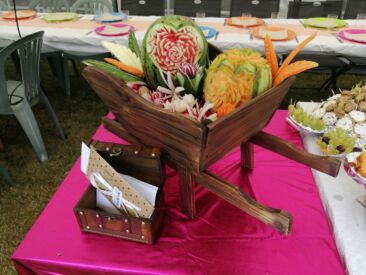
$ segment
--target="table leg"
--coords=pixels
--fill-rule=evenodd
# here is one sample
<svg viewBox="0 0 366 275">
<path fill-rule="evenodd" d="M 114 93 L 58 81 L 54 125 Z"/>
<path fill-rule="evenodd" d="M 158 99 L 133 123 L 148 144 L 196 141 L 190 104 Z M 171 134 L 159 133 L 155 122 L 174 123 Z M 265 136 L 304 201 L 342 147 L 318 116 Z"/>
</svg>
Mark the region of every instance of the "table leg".
<svg viewBox="0 0 366 275">
<path fill-rule="evenodd" d="M 252 170 L 254 166 L 254 148 L 253 144 L 249 142 L 244 142 L 246 143 L 241 143 L 241 165 L 243 169 L 248 169 Z"/>
<path fill-rule="evenodd" d="M 191 218 L 194 218 L 196 215 L 195 203 L 194 192 L 194 188 L 195 184 L 193 180 L 192 174 L 187 169 L 182 167 L 183 168 L 178 168 L 179 180 L 180 189 L 181 205 L 182 212 L 187 215 Z"/>
</svg>

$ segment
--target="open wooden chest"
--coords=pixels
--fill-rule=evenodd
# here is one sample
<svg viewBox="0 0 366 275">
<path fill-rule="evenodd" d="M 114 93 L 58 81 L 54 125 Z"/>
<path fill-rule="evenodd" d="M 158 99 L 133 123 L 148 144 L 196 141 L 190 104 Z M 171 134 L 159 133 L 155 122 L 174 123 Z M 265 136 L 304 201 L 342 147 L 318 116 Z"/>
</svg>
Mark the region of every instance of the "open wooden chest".
<svg viewBox="0 0 366 275">
<path fill-rule="evenodd" d="M 164 182 L 164 170 L 161 157 L 161 150 L 157 148 L 145 147 L 129 145 L 124 145 L 94 141 L 89 144 L 106 160 L 114 167 L 117 172 L 129 175 L 140 180 L 159 187 L 153 215 L 149 219 L 142 218 L 138 218 L 121 214 L 114 214 L 108 213 L 99 209 L 96 204 L 96 189 L 90 186 L 74 208 L 74 212 L 77 218 L 80 228 L 84 232 L 88 232 L 151 244 L 155 242 L 163 216 L 165 207 L 163 190 Z"/>
<path fill-rule="evenodd" d="M 294 81 L 293 77 L 257 97 L 223 117 L 213 122 L 205 121 L 201 124 L 180 114 L 170 112 L 154 105 L 138 95 L 125 84 L 125 82 L 97 69 L 88 66 L 82 73 L 92 87 L 109 109 L 115 116 L 115 120 L 103 118 L 103 122 L 107 129 L 133 144 L 148 145 L 164 149 L 165 158 L 168 163 L 177 169 L 180 177 L 180 186 L 182 210 L 191 217 L 195 217 L 194 183 L 197 182 L 222 198 L 278 230 L 286 234 L 290 231 L 292 219 L 291 215 L 287 212 L 262 205 L 252 199 L 237 187 L 205 170 L 212 164 L 238 146 L 241 146 L 242 158 L 242 168 L 247 169 L 253 169 L 253 143 L 261 146 L 334 176 L 338 173 L 340 166 L 340 161 L 327 157 L 314 156 L 299 149 L 289 143 L 262 131 L 268 123 L 277 109 Z M 210 54 L 212 60 L 220 51 L 210 45 Z"/>
</svg>

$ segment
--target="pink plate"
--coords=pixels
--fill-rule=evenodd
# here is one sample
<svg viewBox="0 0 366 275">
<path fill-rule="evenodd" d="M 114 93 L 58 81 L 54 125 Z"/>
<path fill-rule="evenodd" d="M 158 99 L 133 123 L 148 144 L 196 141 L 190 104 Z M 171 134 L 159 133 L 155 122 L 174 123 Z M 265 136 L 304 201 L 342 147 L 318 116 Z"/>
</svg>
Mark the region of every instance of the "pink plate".
<svg viewBox="0 0 366 275">
<path fill-rule="evenodd" d="M 346 41 L 350 41 L 362 44 L 366 44 L 366 40 L 356 39 L 347 38 L 345 33 L 352 34 L 366 34 L 366 29 L 345 29 L 347 30 L 343 30 L 338 33 L 338 37 Z"/>
<path fill-rule="evenodd" d="M 130 31 L 134 31 L 135 30 L 133 26 L 126 24 L 121 23 L 117 23 L 115 24 L 105 25 L 99 26 L 95 28 L 95 33 L 102 36 L 107 36 L 111 37 L 128 35 Z M 121 30 L 120 32 L 108 34 L 103 32 L 107 26 L 111 26 L 115 28 L 120 28 Z"/>
</svg>

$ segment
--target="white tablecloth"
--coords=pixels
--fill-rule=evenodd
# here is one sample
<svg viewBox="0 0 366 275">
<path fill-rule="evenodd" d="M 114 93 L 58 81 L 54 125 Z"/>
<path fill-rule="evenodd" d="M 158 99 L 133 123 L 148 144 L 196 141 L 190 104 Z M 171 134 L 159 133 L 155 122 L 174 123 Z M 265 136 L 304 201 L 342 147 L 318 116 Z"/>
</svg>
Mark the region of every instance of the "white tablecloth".
<svg viewBox="0 0 366 275">
<path fill-rule="evenodd" d="M 324 207 L 332 224 L 335 238 L 338 250 L 346 265 L 349 274 L 354 275 L 366 275 L 366 208 L 361 205 L 357 200 L 359 196 L 366 195 L 366 191 L 363 187 L 352 180 L 341 167 L 339 174 L 336 178 L 334 178 L 318 171 L 312 170 Z M 303 143 L 307 151 L 316 154 L 320 155 L 319 147 L 316 143 L 314 136 L 307 134 L 302 134 Z"/>
<path fill-rule="evenodd" d="M 49 28 L 21 27 L 21 32 L 23 36 L 42 30 L 45 30 L 44 40 L 44 44 L 61 50 L 68 51 L 97 52 L 105 52 L 105 50 L 101 45 L 101 41 L 106 40 L 127 45 L 127 37 L 104 37 L 91 32 L 89 35 L 90 29 L 53 28 L 51 23 Z M 306 51 L 318 51 L 338 55 L 366 56 L 366 45 L 347 42 L 343 43 L 339 42 L 335 36 L 324 36 L 318 35 L 313 42 L 304 49 Z M 223 33 L 218 35 L 217 40 L 209 38 L 209 42 L 222 49 L 245 47 L 254 48 L 263 52 L 263 40 L 251 39 L 249 34 L 239 33 L 239 28 L 237 33 Z M 0 39 L 7 39 L 14 40 L 19 39 L 15 22 L 13 27 L 5 26 L 0 26 Z M 298 44 L 295 40 L 282 42 L 274 42 L 277 53 L 286 53 L 292 50 Z M 292 25 L 301 25 L 298 19 L 265 19 L 267 23 L 289 24 L 289 28 Z M 224 23 L 224 18 L 203 18 L 195 20 L 199 24 L 202 22 Z M 137 16 L 133 16 L 130 20 L 143 21 L 153 21 L 158 17 L 154 16 L 147 17 Z M 137 31 L 136 36 L 140 44 L 146 31 Z M 347 20 L 350 26 L 357 26 L 355 20 Z M 304 40 L 307 36 L 298 36 L 299 43 Z M 92 19 L 92 15 L 86 15 L 83 19 Z"/>
</svg>

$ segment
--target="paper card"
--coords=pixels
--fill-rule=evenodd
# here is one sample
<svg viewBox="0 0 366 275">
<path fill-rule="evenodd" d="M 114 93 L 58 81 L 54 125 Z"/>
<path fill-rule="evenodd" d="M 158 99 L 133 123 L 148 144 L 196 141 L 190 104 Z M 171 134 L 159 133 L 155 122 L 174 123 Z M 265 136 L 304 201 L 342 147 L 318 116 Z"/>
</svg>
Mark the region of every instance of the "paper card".
<svg viewBox="0 0 366 275">
<path fill-rule="evenodd" d="M 121 212 L 116 208 L 112 202 L 108 199 L 97 189 L 96 192 L 96 206 L 100 209 L 108 213 L 117 214 L 121 214 Z"/>
<path fill-rule="evenodd" d="M 83 141 L 81 149 L 81 170 L 85 175 L 87 172 L 88 165 L 90 154 L 90 149 Z"/>
<path fill-rule="evenodd" d="M 131 185 L 117 172 L 93 149 L 90 149 L 90 154 L 87 169 L 86 175 L 89 179 L 93 173 L 99 173 L 104 180 L 110 185 L 112 189 L 107 191 L 113 192 L 113 188 L 118 188 L 118 189 L 122 195 L 124 200 L 133 205 L 141 209 L 137 213 L 139 217 L 150 218 L 154 210 L 153 205 L 146 199 Z M 129 213 L 130 215 L 134 216 L 134 211 L 127 207 L 119 208 L 122 212 L 125 208 Z M 113 202 L 112 196 L 107 196 L 108 199 Z"/>
<path fill-rule="evenodd" d="M 159 188 L 155 186 L 142 181 L 130 176 L 122 174 L 123 178 L 138 192 L 153 206 L 155 207 L 155 201 L 158 189 Z"/>
</svg>

